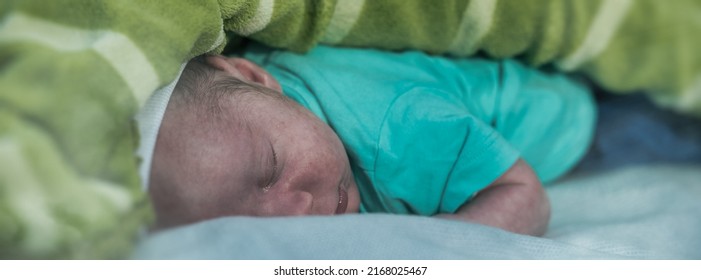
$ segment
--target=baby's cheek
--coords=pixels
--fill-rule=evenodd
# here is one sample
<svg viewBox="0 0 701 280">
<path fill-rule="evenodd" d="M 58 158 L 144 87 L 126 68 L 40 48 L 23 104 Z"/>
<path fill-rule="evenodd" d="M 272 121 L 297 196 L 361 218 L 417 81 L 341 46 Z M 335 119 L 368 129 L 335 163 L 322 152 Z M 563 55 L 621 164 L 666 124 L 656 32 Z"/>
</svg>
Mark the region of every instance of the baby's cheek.
<svg viewBox="0 0 701 280">
<path fill-rule="evenodd" d="M 350 189 L 349 192 L 349 200 L 348 204 L 347 213 L 357 213 L 359 212 L 360 204 L 360 198 L 357 187 L 355 189 L 351 191 L 355 192 L 352 195 Z"/>
</svg>

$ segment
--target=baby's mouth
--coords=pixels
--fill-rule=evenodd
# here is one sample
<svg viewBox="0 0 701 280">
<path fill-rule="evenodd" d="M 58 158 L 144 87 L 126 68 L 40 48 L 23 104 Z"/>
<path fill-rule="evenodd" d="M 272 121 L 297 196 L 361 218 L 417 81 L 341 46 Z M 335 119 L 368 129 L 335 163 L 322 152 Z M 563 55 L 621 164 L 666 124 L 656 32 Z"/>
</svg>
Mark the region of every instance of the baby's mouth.
<svg viewBox="0 0 701 280">
<path fill-rule="evenodd" d="M 341 214 L 345 213 L 347 208 L 348 202 L 348 195 L 346 191 L 339 187 L 339 192 L 337 208 L 336 209 L 335 214 Z"/>
</svg>

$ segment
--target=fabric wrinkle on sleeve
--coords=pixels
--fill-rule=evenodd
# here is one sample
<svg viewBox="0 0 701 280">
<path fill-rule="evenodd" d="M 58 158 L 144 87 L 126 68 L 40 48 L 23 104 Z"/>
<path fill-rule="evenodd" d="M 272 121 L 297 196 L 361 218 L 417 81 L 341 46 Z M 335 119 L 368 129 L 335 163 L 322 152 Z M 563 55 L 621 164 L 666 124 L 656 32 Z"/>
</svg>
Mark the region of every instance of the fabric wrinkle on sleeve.
<svg viewBox="0 0 701 280">
<path fill-rule="evenodd" d="M 475 117 L 461 104 L 455 95 L 429 87 L 414 87 L 401 95 L 392 105 L 383 126 L 378 143 L 379 151 L 375 168 L 374 185 L 383 196 L 385 210 L 389 212 L 428 215 L 454 212 L 477 192 L 486 187 L 509 169 L 518 158 L 518 152 L 514 149 L 492 128 Z"/>
<path fill-rule="evenodd" d="M 444 195 L 440 209 L 441 213 L 454 213 L 460 207 L 467 202 L 476 194 L 487 187 L 512 167 L 519 158 L 520 153 L 514 148 L 496 131 L 491 127 L 477 119 L 473 119 L 470 127 L 470 131 L 467 136 L 446 184 Z"/>
<path fill-rule="evenodd" d="M 586 152 L 592 140 L 596 117 L 596 108 L 589 89 L 564 75 L 543 73 L 529 69 L 515 62 L 508 61 L 503 63 L 505 82 L 502 91 L 503 97 L 497 118 L 496 128 L 507 141 L 520 152 L 525 161 L 529 163 L 543 183 L 549 183 L 560 177 L 576 165 Z"/>
</svg>

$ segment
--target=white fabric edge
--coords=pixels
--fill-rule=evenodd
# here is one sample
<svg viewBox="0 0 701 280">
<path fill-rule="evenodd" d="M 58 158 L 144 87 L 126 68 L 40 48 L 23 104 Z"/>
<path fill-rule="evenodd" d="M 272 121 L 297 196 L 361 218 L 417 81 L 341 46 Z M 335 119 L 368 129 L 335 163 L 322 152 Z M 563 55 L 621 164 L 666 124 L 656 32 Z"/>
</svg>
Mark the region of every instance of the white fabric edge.
<svg viewBox="0 0 701 280">
<path fill-rule="evenodd" d="M 139 146 L 135 153 L 141 160 L 139 166 L 139 174 L 143 191 L 147 191 L 149 182 L 150 172 L 153 154 L 158 134 L 163 117 L 173 91 L 179 80 L 188 62 L 187 60 L 181 64 L 176 76 L 169 84 L 156 90 L 147 100 L 134 117 L 137 123 L 139 134 Z M 218 36 L 207 52 L 210 52 L 225 42 L 225 33 L 223 29 L 223 22 Z"/>
<path fill-rule="evenodd" d="M 139 111 L 135 117 L 138 127 L 140 137 L 139 146 L 135 154 L 141 159 L 139 169 L 139 173 L 143 189 L 147 191 L 149 181 L 150 169 L 154 150 L 160 126 L 173 91 L 187 63 L 186 62 L 181 65 L 176 76 L 172 82 L 165 86 L 155 91 L 148 99 Z"/>
</svg>

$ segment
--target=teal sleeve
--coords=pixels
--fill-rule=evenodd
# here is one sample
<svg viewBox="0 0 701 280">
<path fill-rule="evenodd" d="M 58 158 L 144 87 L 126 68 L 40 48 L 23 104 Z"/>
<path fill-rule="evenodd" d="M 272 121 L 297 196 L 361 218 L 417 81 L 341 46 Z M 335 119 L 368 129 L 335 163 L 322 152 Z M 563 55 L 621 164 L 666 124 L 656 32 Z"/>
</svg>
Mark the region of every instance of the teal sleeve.
<svg viewBox="0 0 701 280">
<path fill-rule="evenodd" d="M 571 169 L 585 155 L 592 140 L 596 117 L 596 110 L 589 90 L 584 86 L 561 74 L 549 74 L 533 70 L 513 61 L 504 61 L 502 65 L 501 99 L 498 106 L 494 126 L 510 144 L 520 152 L 525 161 L 530 164 L 544 183 L 553 181 Z"/>
<path fill-rule="evenodd" d="M 377 156 L 374 175 L 374 190 L 382 200 L 383 205 L 369 205 L 365 202 L 363 209 L 369 212 L 379 207 L 394 213 L 408 213 L 426 215 L 441 213 L 453 213 L 476 193 L 486 187 L 508 170 L 519 157 L 519 153 L 504 140 L 497 131 L 474 116 L 455 99 L 456 95 L 431 88 L 415 87 L 398 96 L 388 111 L 379 136 Z"/>
</svg>

